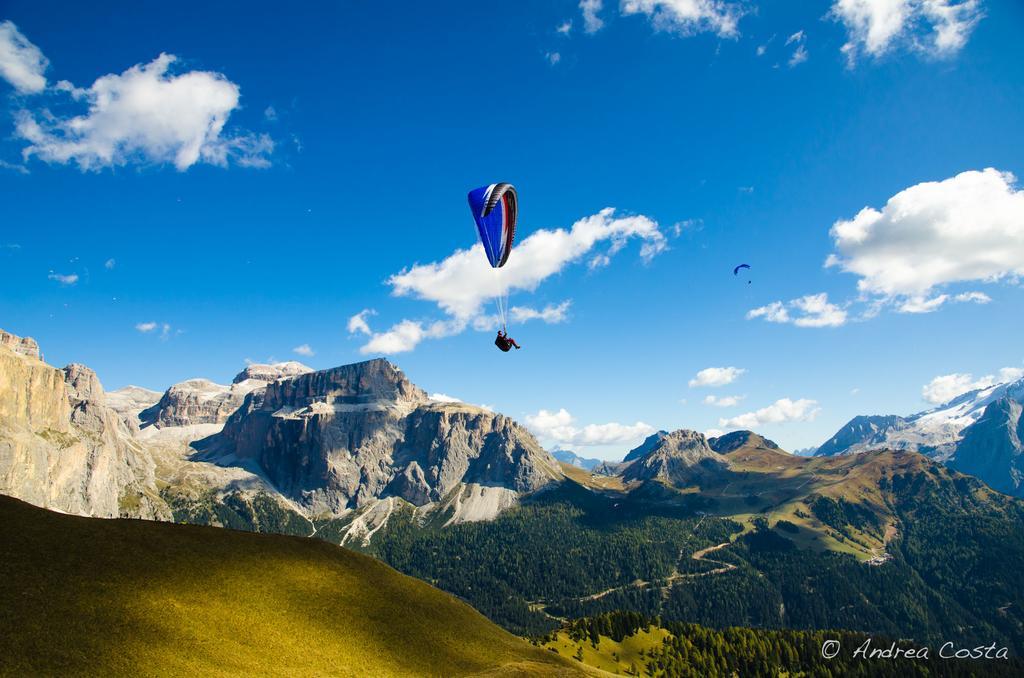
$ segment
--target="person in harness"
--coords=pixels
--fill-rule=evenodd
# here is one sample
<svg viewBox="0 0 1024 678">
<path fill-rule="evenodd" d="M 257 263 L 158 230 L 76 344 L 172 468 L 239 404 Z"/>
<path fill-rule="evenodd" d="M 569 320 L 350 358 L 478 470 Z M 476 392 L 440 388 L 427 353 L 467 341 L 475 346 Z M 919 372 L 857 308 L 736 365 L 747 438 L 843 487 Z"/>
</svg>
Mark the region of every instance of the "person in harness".
<svg viewBox="0 0 1024 678">
<path fill-rule="evenodd" d="M 495 344 L 502 352 L 507 352 L 514 346 L 517 350 L 522 347 L 516 343 L 515 340 L 508 336 L 506 331 L 502 330 L 498 330 L 496 339 L 495 340 Z"/>
</svg>

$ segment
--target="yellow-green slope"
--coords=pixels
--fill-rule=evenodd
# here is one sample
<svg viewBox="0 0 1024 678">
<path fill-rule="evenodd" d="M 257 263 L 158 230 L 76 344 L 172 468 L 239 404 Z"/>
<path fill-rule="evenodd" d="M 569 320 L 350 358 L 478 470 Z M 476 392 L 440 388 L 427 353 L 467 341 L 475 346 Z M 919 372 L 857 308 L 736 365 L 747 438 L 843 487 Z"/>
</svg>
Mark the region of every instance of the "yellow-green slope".
<svg viewBox="0 0 1024 678">
<path fill-rule="evenodd" d="M 49 512 L 7 497 L 0 497 L 0 674 L 15 675 L 398 675 L 463 675 L 481 673 L 520 675 L 574 675 L 584 668 L 507 633 L 459 600 L 370 558 L 315 540 L 144 521 L 88 519 Z"/>
<path fill-rule="evenodd" d="M 650 627 L 625 637 L 619 642 L 605 636 L 600 636 L 596 646 L 587 639 L 576 641 L 565 631 L 559 631 L 543 646 L 556 652 L 561 656 L 575 659 L 587 665 L 615 675 L 628 675 L 647 676 L 646 665 L 648 658 L 643 655 L 661 647 L 665 639 L 671 635 L 666 629 L 655 627 Z"/>
</svg>

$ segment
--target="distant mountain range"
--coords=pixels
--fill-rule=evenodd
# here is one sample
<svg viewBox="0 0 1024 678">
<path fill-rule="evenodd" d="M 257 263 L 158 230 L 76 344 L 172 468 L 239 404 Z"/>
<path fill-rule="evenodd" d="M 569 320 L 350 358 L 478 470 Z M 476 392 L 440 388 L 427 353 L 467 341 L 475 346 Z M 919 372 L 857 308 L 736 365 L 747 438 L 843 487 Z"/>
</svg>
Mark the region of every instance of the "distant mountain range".
<svg viewBox="0 0 1024 678">
<path fill-rule="evenodd" d="M 1020 414 L 1024 396 L 1024 379 L 966 392 L 943 405 L 905 417 L 894 415 L 856 416 L 814 452 L 816 456 L 831 456 L 883 449 L 908 450 L 919 452 L 964 472 L 977 476 L 994 488 L 1018 496 L 1024 496 L 1024 452 Z"/>
<path fill-rule="evenodd" d="M 594 458 L 587 458 L 579 456 L 574 451 L 559 449 L 553 449 L 551 454 L 557 461 L 590 471 L 601 464 L 602 460 Z"/>
<path fill-rule="evenodd" d="M 267 531 L 331 532 L 340 540 L 369 538 L 394 510 L 403 506 L 448 523 L 492 518 L 527 494 L 563 477 L 559 463 L 522 427 L 505 416 L 467 404 L 433 401 L 388 361 L 379 359 L 317 372 L 296 362 L 246 366 L 229 386 L 195 378 L 171 386 L 162 394 L 132 386 L 106 394 L 93 370 L 75 363 L 59 370 L 44 363 L 35 341 L 0 333 L 0 492 L 64 512 L 105 517 L 133 517 L 203 523 Z"/>
</svg>

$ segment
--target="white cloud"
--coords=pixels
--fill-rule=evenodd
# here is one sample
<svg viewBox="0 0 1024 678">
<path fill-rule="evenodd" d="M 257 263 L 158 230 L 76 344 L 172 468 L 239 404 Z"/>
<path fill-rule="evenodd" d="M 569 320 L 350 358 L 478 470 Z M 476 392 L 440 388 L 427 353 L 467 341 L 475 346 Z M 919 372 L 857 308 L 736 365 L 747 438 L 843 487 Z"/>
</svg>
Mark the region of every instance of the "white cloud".
<svg viewBox="0 0 1024 678">
<path fill-rule="evenodd" d="M 849 38 L 842 48 L 851 67 L 862 52 L 876 59 L 898 46 L 939 57 L 951 56 L 965 45 L 970 33 L 982 16 L 979 0 L 835 0 L 830 14 L 845 26 Z"/>
<path fill-rule="evenodd" d="M 160 323 L 153 321 L 141 322 L 135 325 L 135 329 L 140 332 L 146 334 L 151 333 L 160 328 L 160 339 L 166 341 L 171 335 L 171 325 L 167 323 Z M 183 330 L 178 330 L 176 334 L 181 334 Z"/>
<path fill-rule="evenodd" d="M 444 403 L 459 403 L 464 402 L 460 399 L 443 393 L 434 393 L 429 396 L 431 400 Z"/>
<path fill-rule="evenodd" d="M 724 431 L 720 429 L 714 428 L 709 428 L 703 432 L 704 436 L 709 439 L 719 437 L 724 435 Z"/>
<path fill-rule="evenodd" d="M 563 322 L 567 319 L 568 310 L 571 304 L 571 300 L 567 300 L 557 304 L 550 304 L 539 310 L 530 307 L 520 306 L 513 306 L 510 311 L 513 321 L 518 322 L 524 322 L 531 320 L 538 319 L 550 324 L 555 324 Z"/>
<path fill-rule="evenodd" d="M 777 424 L 800 421 L 812 421 L 820 411 L 816 401 L 807 399 L 801 399 L 794 401 L 788 398 L 783 398 L 766 407 L 731 418 L 723 418 L 719 420 L 719 425 L 726 428 L 737 429 L 754 429 L 769 424 Z"/>
<path fill-rule="evenodd" d="M 556 411 L 541 410 L 535 414 L 525 416 L 526 427 L 546 444 L 569 445 L 580 447 L 635 443 L 654 432 L 654 427 L 639 421 L 631 425 L 615 423 L 591 424 L 581 427 L 576 426 L 574 417 L 563 408 Z"/>
<path fill-rule="evenodd" d="M 2 21 L 0 25 L 0 78 L 4 79 L 20 93 L 25 94 L 39 93 L 45 89 L 47 81 L 44 75 L 49 63 L 39 48 L 30 42 L 11 21 Z"/>
<path fill-rule="evenodd" d="M 63 285 L 70 286 L 75 284 L 79 281 L 79 275 L 74 273 L 70 274 L 60 274 L 52 271 L 47 275 L 48 279 L 55 281 Z"/>
<path fill-rule="evenodd" d="M 973 291 L 954 295 L 942 294 L 929 298 L 924 295 L 916 295 L 904 298 L 898 302 L 897 310 L 902 313 L 910 313 L 914 314 L 929 313 L 935 311 L 948 302 L 986 304 L 991 302 L 991 298 L 984 293 Z"/>
<path fill-rule="evenodd" d="M 603 0 L 581 0 L 579 4 L 583 19 L 584 27 L 584 31 L 589 34 L 595 33 L 603 27 L 604 21 L 597 15 L 603 8 Z"/>
<path fill-rule="evenodd" d="M 642 215 L 615 217 L 613 208 L 606 208 L 597 214 L 577 221 L 570 229 L 538 230 L 519 243 L 504 268 L 493 269 L 488 264 L 481 245 L 477 244 L 466 250 L 458 250 L 440 262 L 415 266 L 390 277 L 388 283 L 396 296 L 411 296 L 436 303 L 443 311 L 457 319 L 467 320 L 479 314 L 483 305 L 490 299 L 505 291 L 532 291 L 547 278 L 558 273 L 567 265 L 578 261 L 600 243 L 610 241 L 609 255 L 616 253 L 632 238 L 641 239 L 648 248 L 641 248 L 641 255 L 646 261 L 665 249 L 665 238 L 654 221 Z"/>
<path fill-rule="evenodd" d="M 701 387 L 718 387 L 727 385 L 737 380 L 740 376 L 746 372 L 746 369 L 730 366 L 728 367 L 711 367 L 700 370 L 689 382 L 688 386 L 692 388 Z"/>
<path fill-rule="evenodd" d="M 736 5 L 716 0 L 621 0 L 620 10 L 623 15 L 643 14 L 650 19 L 655 29 L 687 36 L 702 32 L 712 32 L 722 37 L 738 37 L 737 24 L 741 14 Z"/>
<path fill-rule="evenodd" d="M 571 20 L 567 20 L 561 24 L 555 30 L 560 34 L 568 36 L 570 34 L 573 24 Z"/>
<path fill-rule="evenodd" d="M 805 41 L 806 36 L 803 30 L 800 30 L 795 33 L 789 36 L 784 44 L 789 45 L 795 43 L 799 44 Z"/>
<path fill-rule="evenodd" d="M 768 47 L 776 38 L 776 34 L 773 34 L 766 42 L 760 45 L 756 49 L 756 54 L 759 58 L 766 54 Z"/>
<path fill-rule="evenodd" d="M 723 408 L 735 406 L 746 397 L 744 396 L 724 396 L 720 397 L 713 395 L 708 395 L 703 399 L 704 404 Z"/>
<path fill-rule="evenodd" d="M 116 260 L 114 258 L 110 258 L 105 261 L 104 266 L 107 270 L 111 270 L 115 268 L 116 264 Z"/>
<path fill-rule="evenodd" d="M 791 68 L 796 66 L 803 62 L 807 61 L 809 55 L 806 48 L 802 43 L 796 48 L 788 61 L 788 66 Z"/>
<path fill-rule="evenodd" d="M 953 0 L 922 0 L 922 14 L 933 24 L 934 30 L 931 47 L 936 54 L 943 56 L 955 53 L 965 45 L 974 27 L 983 15 L 979 0 L 968 0 L 960 2 Z"/>
<path fill-rule="evenodd" d="M 274 144 L 268 136 L 245 133 L 223 134 L 229 116 L 239 105 L 239 87 L 220 73 L 203 71 L 188 71 L 174 76 L 169 70 L 176 60 L 174 55 L 162 54 L 148 64 L 134 66 L 122 73 L 102 76 L 87 89 L 78 90 L 65 83 L 61 89 L 70 90 L 73 99 L 88 101 L 88 113 L 70 118 L 61 118 L 45 110 L 38 115 L 22 109 L 17 116 L 16 135 L 30 143 L 23 151 L 23 157 L 37 156 L 44 161 L 63 164 L 75 162 L 84 170 L 124 165 L 130 162 L 171 163 L 181 172 L 200 161 L 224 167 L 230 161 L 243 166 L 266 167 Z"/>
<path fill-rule="evenodd" d="M 853 219 L 837 221 L 830 231 L 836 250 L 825 263 L 860 276 L 857 287 L 862 293 L 905 306 L 908 311 L 932 310 L 944 302 L 928 297 L 933 288 L 957 282 L 988 282 L 1024 275 L 1024 192 L 1016 188 L 1014 175 L 989 168 L 982 171 L 968 171 L 942 181 L 919 183 L 892 196 L 881 210 L 866 206 Z M 957 295 L 956 300 L 984 303 L 981 292 Z"/>
<path fill-rule="evenodd" d="M 424 339 L 446 337 L 461 331 L 464 327 L 442 321 L 438 321 L 425 325 L 421 321 L 403 320 L 382 333 L 372 333 L 368 342 L 359 349 L 362 354 L 394 354 L 411 351 Z"/>
<path fill-rule="evenodd" d="M 313 357 L 315 354 L 314 350 L 311 348 L 309 344 L 303 344 L 292 349 L 294 353 L 307 357 Z"/>
<path fill-rule="evenodd" d="M 829 302 L 827 293 L 819 293 L 798 298 L 785 303 L 777 301 L 761 307 L 750 310 L 746 315 L 747 319 L 763 318 L 767 321 L 777 323 L 790 323 L 800 327 L 833 327 L 842 326 L 847 320 L 847 311 Z"/>
<path fill-rule="evenodd" d="M 981 292 L 972 291 L 955 295 L 953 298 L 954 301 L 959 302 L 975 303 L 983 305 L 992 302 L 991 297 Z"/>
<path fill-rule="evenodd" d="M 898 308 L 899 312 L 906 313 L 916 314 L 929 313 L 935 311 L 949 299 L 948 295 L 943 294 L 929 299 L 923 296 L 918 296 L 910 297 L 903 301 Z"/>
<path fill-rule="evenodd" d="M 369 317 L 378 314 L 374 309 L 365 309 L 350 317 L 347 325 L 348 333 L 353 334 L 359 333 L 369 336 L 373 334 L 366 320 Z"/>
<path fill-rule="evenodd" d="M 553 66 L 558 64 L 561 60 L 561 54 L 558 52 L 547 52 L 545 55 L 545 59 Z"/>
<path fill-rule="evenodd" d="M 479 243 L 466 250 L 458 250 L 439 262 L 416 265 L 390 277 L 387 282 L 395 296 L 410 296 L 435 303 L 449 318 L 428 323 L 405 319 L 380 336 L 371 332 L 363 316 L 358 320 L 350 319 L 349 330 L 373 336 L 371 341 L 360 350 L 364 353 L 409 351 L 424 339 L 451 336 L 471 326 L 480 330 L 492 328 L 498 321 L 483 313 L 484 305 L 497 296 L 518 291 L 532 292 L 544 281 L 569 265 L 584 260 L 597 246 L 608 243 L 603 256 L 610 258 L 624 248 L 632 238 L 643 242 L 638 253 L 645 263 L 667 249 L 667 240 L 656 222 L 642 215 L 616 217 L 614 208 L 605 208 L 597 214 L 579 220 L 569 229 L 537 230 L 518 244 L 507 264 L 498 270 L 490 267 Z M 562 322 L 569 305 L 568 300 L 541 310 L 523 306 L 511 308 L 513 320 L 539 319 L 549 322 Z"/>
<path fill-rule="evenodd" d="M 972 373 L 957 373 L 938 376 L 922 387 L 922 396 L 925 401 L 936 405 L 945 403 L 966 392 L 990 387 L 996 384 L 1015 381 L 1024 376 L 1024 368 L 1010 367 L 1001 368 L 996 375 L 986 375 L 974 380 Z"/>
<path fill-rule="evenodd" d="M 0 169 L 10 170 L 18 173 L 24 175 L 28 175 L 30 172 L 25 166 L 13 163 L 0 159 Z"/>
<path fill-rule="evenodd" d="M 266 120 L 271 121 L 275 121 L 279 118 L 276 109 L 272 105 L 268 105 L 264 111 L 264 116 Z"/>
</svg>

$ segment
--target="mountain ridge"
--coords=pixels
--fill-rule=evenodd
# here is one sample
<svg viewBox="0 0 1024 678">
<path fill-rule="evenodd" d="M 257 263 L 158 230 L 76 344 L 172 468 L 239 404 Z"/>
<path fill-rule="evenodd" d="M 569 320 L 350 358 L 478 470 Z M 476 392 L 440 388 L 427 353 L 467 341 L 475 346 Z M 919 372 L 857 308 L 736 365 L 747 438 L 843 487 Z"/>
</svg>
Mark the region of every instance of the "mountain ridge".
<svg viewBox="0 0 1024 678">
<path fill-rule="evenodd" d="M 920 452 L 934 459 L 964 470 L 970 469 L 991 486 L 1024 497 L 1024 480 L 1021 476 L 1019 441 L 1014 442 L 1012 431 L 1007 428 L 1001 436 L 992 431 L 989 443 L 1003 448 L 999 464 L 980 460 L 990 453 L 979 449 L 974 441 L 980 439 L 977 426 L 991 421 L 988 410 L 1000 407 L 999 403 L 1024 403 L 1024 378 L 965 392 L 940 405 L 905 417 L 897 415 L 860 415 L 853 418 L 815 451 L 817 457 L 860 453 L 876 449 L 896 449 Z"/>
</svg>

